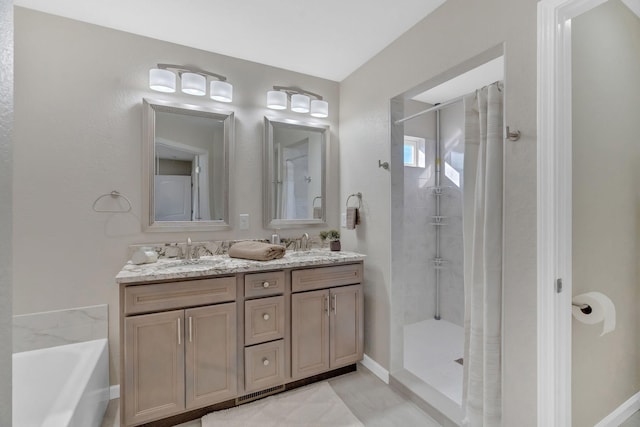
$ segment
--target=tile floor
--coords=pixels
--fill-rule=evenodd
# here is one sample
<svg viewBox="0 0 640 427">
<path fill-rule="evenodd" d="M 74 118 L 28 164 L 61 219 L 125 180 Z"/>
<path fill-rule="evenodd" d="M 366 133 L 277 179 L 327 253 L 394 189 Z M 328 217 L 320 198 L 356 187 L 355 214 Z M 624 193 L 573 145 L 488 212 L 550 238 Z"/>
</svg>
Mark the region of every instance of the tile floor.
<svg viewBox="0 0 640 427">
<path fill-rule="evenodd" d="M 424 427 L 441 427 L 438 423 L 405 397 L 380 380 L 364 367 L 358 364 L 358 371 L 343 375 L 332 379 L 328 381 L 336 393 L 356 417 L 367 427 L 401 426 Z M 115 427 L 119 425 L 119 399 L 114 399 L 110 403 L 101 427 Z M 202 427 L 199 419 L 177 426 L 180 427 Z"/>
<path fill-rule="evenodd" d="M 404 368 L 443 394 L 454 402 L 460 405 L 462 400 L 463 366 L 455 361 L 463 357 L 464 347 L 464 328 L 444 320 L 427 319 L 428 320 L 404 326 Z"/>
<path fill-rule="evenodd" d="M 640 427 L 640 411 L 639 411 L 634 414 L 628 419 L 619 426 L 621 427 Z"/>
</svg>

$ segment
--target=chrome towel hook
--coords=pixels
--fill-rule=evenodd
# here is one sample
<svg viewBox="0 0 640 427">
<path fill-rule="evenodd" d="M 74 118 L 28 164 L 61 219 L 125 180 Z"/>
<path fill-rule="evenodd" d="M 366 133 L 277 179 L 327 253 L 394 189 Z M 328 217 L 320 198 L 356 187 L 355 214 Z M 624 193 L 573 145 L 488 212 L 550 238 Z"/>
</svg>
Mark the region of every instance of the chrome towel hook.
<svg viewBox="0 0 640 427">
<path fill-rule="evenodd" d="M 519 140 L 521 136 L 521 132 L 518 130 L 514 131 L 510 131 L 510 129 L 508 125 L 506 128 L 506 138 L 510 140 L 511 141 L 517 141 Z"/>
</svg>

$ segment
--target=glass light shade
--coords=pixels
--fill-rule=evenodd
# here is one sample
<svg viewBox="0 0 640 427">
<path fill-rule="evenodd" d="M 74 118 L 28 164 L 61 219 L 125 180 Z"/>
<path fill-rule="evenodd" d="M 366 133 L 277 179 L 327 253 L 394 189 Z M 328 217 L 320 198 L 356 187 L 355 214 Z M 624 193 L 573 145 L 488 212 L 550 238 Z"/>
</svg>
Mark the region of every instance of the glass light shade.
<svg viewBox="0 0 640 427">
<path fill-rule="evenodd" d="M 291 100 L 291 110 L 295 112 L 302 113 L 309 113 L 310 98 L 308 96 L 300 94 L 293 94 Z"/>
<path fill-rule="evenodd" d="M 277 91 L 267 91 L 267 107 L 271 109 L 282 110 L 287 108 L 287 95 L 285 92 Z"/>
<path fill-rule="evenodd" d="M 328 117 L 328 102 L 321 100 L 312 100 L 311 103 L 310 115 L 314 117 L 323 118 Z"/>
<path fill-rule="evenodd" d="M 149 85 L 150 89 L 161 92 L 171 93 L 175 92 L 176 88 L 176 76 L 172 71 L 164 69 L 153 68 L 149 70 Z"/>
<path fill-rule="evenodd" d="M 233 95 L 233 87 L 231 84 L 224 81 L 213 80 L 210 84 L 210 95 L 211 99 L 221 102 L 231 102 Z"/>
<path fill-rule="evenodd" d="M 206 78 L 199 74 L 186 72 L 181 75 L 181 88 L 182 92 L 193 95 L 200 96 L 205 95 L 206 91 Z"/>
</svg>

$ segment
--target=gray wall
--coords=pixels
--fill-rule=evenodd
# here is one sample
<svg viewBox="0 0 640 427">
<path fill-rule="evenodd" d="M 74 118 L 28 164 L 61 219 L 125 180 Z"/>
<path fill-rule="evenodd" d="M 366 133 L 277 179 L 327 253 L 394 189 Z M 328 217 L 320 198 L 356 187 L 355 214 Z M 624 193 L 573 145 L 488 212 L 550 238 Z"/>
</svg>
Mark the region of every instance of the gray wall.
<svg viewBox="0 0 640 427">
<path fill-rule="evenodd" d="M 503 422 L 505 426 L 536 426 L 536 220 L 536 0 L 449 0 L 342 82 L 340 86 L 341 105 L 340 112 L 341 141 L 349 141 L 340 145 L 340 187 L 341 205 L 349 194 L 361 190 L 364 204 L 363 223 L 355 233 L 343 233 L 343 248 L 366 252 L 365 275 L 367 283 L 365 290 L 365 352 L 386 368 L 391 367 L 390 336 L 400 332 L 390 330 L 391 304 L 391 204 L 396 202 L 391 196 L 390 172 L 378 168 L 378 160 L 389 161 L 391 157 L 389 115 L 390 99 L 497 45 L 505 43 L 506 124 L 523 132 L 519 142 L 505 144 L 504 291 L 503 372 L 509 373 L 503 379 Z"/>
<path fill-rule="evenodd" d="M 0 176 L 0 340 L 1 344 L 0 349 L 0 426 L 10 426 L 12 418 L 11 380 L 12 338 L 12 274 L 11 270 L 12 260 L 12 142 L 13 120 L 13 2 L 9 0 L 0 0 Z"/>
<path fill-rule="evenodd" d="M 127 245 L 134 243 L 184 241 L 189 235 L 194 241 L 268 237 L 272 232 L 262 228 L 262 150 L 263 116 L 306 120 L 330 125 L 332 155 L 329 160 L 327 213 L 330 227 L 338 227 L 338 130 L 339 84 L 330 81 L 58 17 L 22 8 L 16 8 L 15 106 L 14 209 L 14 231 L 17 236 L 14 246 L 14 314 L 19 314 L 108 303 L 112 384 L 118 382 L 118 294 L 114 277 L 127 260 Z M 234 184 L 230 209 L 234 225 L 240 212 L 250 214 L 250 230 L 244 231 L 177 233 L 141 233 L 142 97 L 203 105 L 235 111 L 236 125 L 235 161 L 232 177 Z M 148 89 L 148 70 L 158 63 L 169 63 L 191 65 L 225 75 L 234 86 L 234 103 L 220 104 L 208 99 L 179 94 L 162 94 Z M 265 108 L 266 92 L 274 85 L 297 86 L 322 95 L 330 103 L 330 115 L 325 121 L 290 112 L 276 112 Z M 117 189 L 132 201 L 133 211 L 127 214 L 102 214 L 93 212 L 91 206 L 97 196 Z M 305 231 L 317 235 L 318 229 L 282 231 L 283 237 L 298 236 Z M 34 266 L 35 254 L 39 263 Z"/>
<path fill-rule="evenodd" d="M 602 325 L 588 325 L 572 320 L 572 407 L 573 425 L 577 427 L 594 425 L 640 390 L 640 338 L 638 324 L 640 232 L 640 124 L 638 117 L 640 97 L 640 19 L 618 0 L 611 0 L 572 20 L 573 145 L 573 295 L 591 291 L 598 291 L 608 295 L 616 306 L 617 321 L 615 331 L 601 337 Z"/>
</svg>

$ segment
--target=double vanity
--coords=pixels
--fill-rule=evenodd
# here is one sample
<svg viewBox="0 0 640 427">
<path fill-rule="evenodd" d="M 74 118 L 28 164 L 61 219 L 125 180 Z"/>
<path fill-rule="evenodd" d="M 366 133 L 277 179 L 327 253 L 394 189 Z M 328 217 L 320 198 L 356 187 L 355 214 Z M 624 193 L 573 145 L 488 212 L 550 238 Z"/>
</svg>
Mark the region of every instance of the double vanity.
<svg viewBox="0 0 640 427">
<path fill-rule="evenodd" d="M 363 358 L 363 255 L 350 252 L 332 252 L 324 250 L 288 252 L 283 258 L 264 262 L 230 258 L 226 255 L 204 257 L 192 262 L 164 258 L 153 264 L 137 265 L 127 264 L 115 279 L 119 283 L 120 309 L 121 423 L 125 426 L 133 426 L 164 419 L 168 422 L 181 422 L 201 416 L 209 411 L 229 407 L 344 372 Z"/>
</svg>

